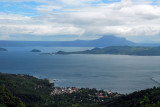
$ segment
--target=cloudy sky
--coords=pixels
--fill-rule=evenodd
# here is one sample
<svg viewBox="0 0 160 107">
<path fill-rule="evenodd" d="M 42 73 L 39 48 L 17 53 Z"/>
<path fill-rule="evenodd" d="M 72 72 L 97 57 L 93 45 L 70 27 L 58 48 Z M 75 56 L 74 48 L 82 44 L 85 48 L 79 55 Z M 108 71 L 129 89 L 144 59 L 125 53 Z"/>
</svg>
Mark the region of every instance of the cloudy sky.
<svg viewBox="0 0 160 107">
<path fill-rule="evenodd" d="M 127 38 L 129 40 L 136 42 L 160 42 L 160 0 L 0 0 L 0 40 L 33 40 L 37 41 L 40 40 L 52 41 L 59 40 L 71 40 L 82 39 L 86 40 L 91 39 L 95 39 L 101 37 L 101 36 L 114 35 Z"/>
</svg>

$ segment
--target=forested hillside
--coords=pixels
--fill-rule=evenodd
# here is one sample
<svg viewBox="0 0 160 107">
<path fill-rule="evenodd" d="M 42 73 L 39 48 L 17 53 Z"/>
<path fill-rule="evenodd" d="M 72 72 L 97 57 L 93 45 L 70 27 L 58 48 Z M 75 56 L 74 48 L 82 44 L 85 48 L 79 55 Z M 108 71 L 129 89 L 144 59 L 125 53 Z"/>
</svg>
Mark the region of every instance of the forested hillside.
<svg viewBox="0 0 160 107">
<path fill-rule="evenodd" d="M 38 79 L 32 76 L 19 74 L 20 75 L 12 74 L 4 74 L 0 73 L 0 106 L 3 107 L 160 107 L 160 88 L 156 88 L 156 87 L 149 89 L 143 90 L 126 95 L 122 95 L 115 92 L 110 92 L 102 90 L 91 89 L 87 88 L 79 88 L 81 89 L 75 88 L 56 88 L 53 83 L 48 83 L 50 82 L 46 79 Z"/>
</svg>

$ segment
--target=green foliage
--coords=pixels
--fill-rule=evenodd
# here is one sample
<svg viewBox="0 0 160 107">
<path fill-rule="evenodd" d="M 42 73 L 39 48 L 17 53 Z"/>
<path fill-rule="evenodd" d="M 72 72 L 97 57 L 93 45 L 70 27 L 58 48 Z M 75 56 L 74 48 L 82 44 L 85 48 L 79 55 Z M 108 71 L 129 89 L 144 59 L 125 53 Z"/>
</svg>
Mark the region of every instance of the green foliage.
<svg viewBox="0 0 160 107">
<path fill-rule="evenodd" d="M 119 55 L 117 54 L 124 55 L 132 55 L 147 56 L 159 56 L 160 54 L 160 47 L 138 47 L 122 46 L 109 46 L 111 47 L 101 48 L 96 48 L 89 50 L 77 52 L 66 52 L 60 51 L 56 53 L 59 54 L 112 54 Z"/>
<path fill-rule="evenodd" d="M 13 95 L 18 97 L 21 98 L 24 103 L 29 106 L 30 105 L 45 105 L 46 101 L 46 100 L 50 100 L 50 97 L 48 97 L 53 86 L 53 84 L 49 83 L 50 82 L 46 79 L 42 80 L 43 79 L 38 79 L 34 77 L 28 75 L 24 75 L 8 74 L 4 74 L 0 73 L 0 83 L 1 87 L 2 85 L 4 86 L 13 93 Z"/>
<path fill-rule="evenodd" d="M 160 88 L 157 88 L 155 87 L 151 89 L 141 90 L 142 91 L 132 93 L 128 95 L 124 95 L 115 99 L 110 100 L 112 101 L 102 103 L 101 102 L 100 107 L 105 107 L 103 106 L 112 107 L 160 107 Z"/>
<path fill-rule="evenodd" d="M 5 86 L 0 86 L 0 107 L 25 107 L 24 103 L 21 101 L 21 99 L 13 95 L 10 91 L 5 88 Z"/>
<path fill-rule="evenodd" d="M 53 95 L 52 97 L 50 94 L 51 90 L 53 90 L 53 84 L 49 83 L 50 82 L 46 79 L 42 80 L 43 79 L 38 79 L 34 77 L 26 75 L 5 74 L 0 73 L 0 107 L 52 107 L 160 107 L 160 88 L 156 88 L 156 87 L 149 89 L 143 90 L 126 95 L 122 95 L 119 97 L 114 97 L 114 95 L 105 93 L 105 91 L 101 90 L 92 89 L 86 88 L 82 88 L 78 91 L 71 94 L 69 93 Z M 100 98 L 96 96 L 95 97 L 96 92 L 97 94 L 102 93 L 107 95 L 107 98 Z"/>
</svg>

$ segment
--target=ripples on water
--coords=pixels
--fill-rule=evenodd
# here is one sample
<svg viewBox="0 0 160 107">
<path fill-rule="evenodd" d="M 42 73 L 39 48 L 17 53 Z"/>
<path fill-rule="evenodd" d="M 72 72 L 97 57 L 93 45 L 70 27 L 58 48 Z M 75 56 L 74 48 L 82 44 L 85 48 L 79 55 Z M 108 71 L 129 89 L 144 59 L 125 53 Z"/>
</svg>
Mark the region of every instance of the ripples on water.
<svg viewBox="0 0 160 107">
<path fill-rule="evenodd" d="M 139 56 L 117 55 L 39 55 L 39 53 L 32 53 L 28 51 L 35 49 L 40 49 L 43 53 L 50 52 L 55 52 L 60 50 L 69 51 L 80 51 L 92 48 L 74 48 L 52 47 L 48 48 L 44 47 L 28 47 L 24 48 L 18 47 L 15 48 L 7 48 L 9 52 L 0 52 L 0 72 L 9 73 L 16 73 L 27 74 L 35 76 L 41 78 L 55 79 L 59 80 L 54 82 L 56 86 L 67 87 L 71 86 L 84 87 L 102 89 L 116 91 L 122 93 L 128 93 L 139 90 L 153 87 L 154 86 L 159 86 L 160 80 L 160 56 Z"/>
</svg>

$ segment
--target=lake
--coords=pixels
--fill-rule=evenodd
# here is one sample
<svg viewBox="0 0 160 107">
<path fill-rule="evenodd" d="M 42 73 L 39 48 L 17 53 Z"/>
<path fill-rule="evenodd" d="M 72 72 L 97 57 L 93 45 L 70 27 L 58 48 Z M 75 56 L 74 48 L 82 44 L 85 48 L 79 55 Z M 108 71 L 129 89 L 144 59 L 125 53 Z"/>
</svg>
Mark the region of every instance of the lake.
<svg viewBox="0 0 160 107">
<path fill-rule="evenodd" d="M 5 73 L 24 74 L 28 74 L 40 78 L 56 79 L 59 80 L 55 82 L 55 86 L 64 87 L 69 87 L 73 86 L 81 88 L 82 87 L 94 88 L 115 91 L 121 93 L 129 93 L 135 91 L 153 87 L 154 86 L 160 86 L 160 56 L 139 56 L 117 55 L 83 55 L 79 54 L 75 55 L 41 55 L 37 53 L 28 52 L 33 49 L 41 49 L 42 53 L 51 52 L 56 52 L 60 50 L 65 51 L 80 51 L 88 49 L 91 49 L 91 47 L 81 48 L 83 47 L 25 47 L 6 47 L 7 52 L 0 52 L 0 72 Z"/>
</svg>

